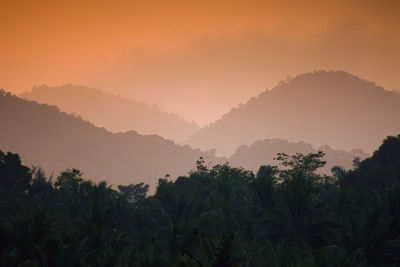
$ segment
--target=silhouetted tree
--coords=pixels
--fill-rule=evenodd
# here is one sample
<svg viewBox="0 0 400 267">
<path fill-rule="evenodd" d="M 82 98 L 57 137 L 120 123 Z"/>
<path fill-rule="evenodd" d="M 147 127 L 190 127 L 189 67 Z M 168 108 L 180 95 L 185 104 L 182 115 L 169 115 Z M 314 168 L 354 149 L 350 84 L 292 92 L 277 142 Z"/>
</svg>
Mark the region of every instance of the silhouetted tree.
<svg viewBox="0 0 400 267">
<path fill-rule="evenodd" d="M 142 181 L 142 183 L 136 184 L 132 184 L 127 186 L 119 185 L 118 188 L 122 195 L 127 201 L 131 203 L 135 203 L 139 201 L 143 201 L 146 197 L 147 193 L 149 189 L 149 185 L 145 185 Z"/>
</svg>

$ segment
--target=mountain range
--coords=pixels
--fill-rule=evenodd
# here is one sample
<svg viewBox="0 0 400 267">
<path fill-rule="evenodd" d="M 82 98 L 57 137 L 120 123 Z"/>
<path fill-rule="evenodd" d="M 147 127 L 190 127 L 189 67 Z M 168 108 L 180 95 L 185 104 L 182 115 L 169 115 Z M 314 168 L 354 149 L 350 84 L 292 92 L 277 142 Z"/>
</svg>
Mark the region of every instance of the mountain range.
<svg viewBox="0 0 400 267">
<path fill-rule="evenodd" d="M 175 114 L 164 113 L 155 107 L 85 87 L 68 85 L 54 88 L 42 86 L 22 95 L 26 100 L 0 90 L 0 150 L 20 153 L 25 164 L 38 165 L 55 175 L 68 168 L 78 168 L 94 181 L 105 180 L 114 185 L 144 182 L 154 186 L 159 178 L 167 174 L 176 177 L 194 169 L 196 161 L 202 156 L 209 165 L 229 162 L 232 166 L 257 171 L 260 165 L 278 165 L 274 159 L 280 151 L 288 154 L 324 152 L 327 165 L 321 170 L 327 174 L 335 164 L 350 170 L 354 158 L 364 159 L 388 135 L 394 135 L 400 133 L 400 95 L 347 73 L 319 71 L 300 75 L 281 83 L 273 89 L 251 99 L 245 104 L 231 110 L 219 120 L 190 136 L 186 145 L 180 145 L 166 138 L 184 139 L 198 129 L 196 125 L 188 123 Z M 164 132 L 165 136 L 139 133 L 136 129 L 146 132 Z M 39 103 L 35 101 L 57 104 L 61 107 Z"/>
</svg>

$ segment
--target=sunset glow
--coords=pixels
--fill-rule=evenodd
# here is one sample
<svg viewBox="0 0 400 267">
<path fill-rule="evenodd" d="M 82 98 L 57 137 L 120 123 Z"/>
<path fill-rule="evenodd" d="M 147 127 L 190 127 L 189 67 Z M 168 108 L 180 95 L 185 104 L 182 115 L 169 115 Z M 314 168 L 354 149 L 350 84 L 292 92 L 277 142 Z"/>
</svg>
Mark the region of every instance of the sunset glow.
<svg viewBox="0 0 400 267">
<path fill-rule="evenodd" d="M 79 267 L 94 266 L 177 267 L 398 266 L 400 262 L 400 0 L 0 0 L 0 266 L 40 266 Z"/>
<path fill-rule="evenodd" d="M 163 110 L 177 113 L 202 125 L 214 121 L 231 108 L 266 89 L 271 88 L 287 76 L 320 69 L 348 71 L 368 80 L 372 80 L 390 90 L 399 88 L 400 28 L 400 3 L 396 1 L 172 1 L 28 1 L 1 0 L 0 5 L 0 59 L 0 80 L 4 89 L 16 93 L 30 90 L 35 85 L 47 84 L 51 86 L 72 83 L 96 88 L 126 97 L 150 103 L 157 103 Z"/>
</svg>

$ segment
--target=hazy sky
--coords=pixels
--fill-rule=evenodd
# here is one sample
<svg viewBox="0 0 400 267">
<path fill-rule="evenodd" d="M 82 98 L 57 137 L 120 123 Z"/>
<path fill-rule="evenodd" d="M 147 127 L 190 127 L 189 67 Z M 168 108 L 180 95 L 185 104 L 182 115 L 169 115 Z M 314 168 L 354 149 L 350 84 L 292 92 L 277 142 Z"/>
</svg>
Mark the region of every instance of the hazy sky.
<svg viewBox="0 0 400 267">
<path fill-rule="evenodd" d="M 0 0 L 0 88 L 17 93 L 31 89 L 32 85 L 75 83 L 97 88 L 127 97 L 158 104 L 162 109 L 179 113 L 189 120 L 194 120 L 202 125 L 218 118 L 232 107 L 291 75 L 320 69 L 348 71 L 390 89 L 400 89 L 400 1 L 282 1 L 224 1 L 191 0 L 179 1 L 101 1 L 64 1 Z"/>
</svg>

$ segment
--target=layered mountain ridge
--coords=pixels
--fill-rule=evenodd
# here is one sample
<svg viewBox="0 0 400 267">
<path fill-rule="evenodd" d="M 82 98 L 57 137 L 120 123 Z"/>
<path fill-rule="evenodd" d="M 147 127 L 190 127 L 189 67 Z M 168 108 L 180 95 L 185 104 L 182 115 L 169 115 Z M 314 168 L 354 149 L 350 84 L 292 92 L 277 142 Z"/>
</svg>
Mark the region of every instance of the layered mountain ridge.
<svg viewBox="0 0 400 267">
<path fill-rule="evenodd" d="M 198 149 L 191 149 L 188 145 L 182 146 L 156 135 L 141 135 L 134 131 L 130 131 L 123 133 L 112 133 L 80 118 L 60 111 L 57 107 L 25 100 L 0 90 L 0 150 L 5 151 L 14 151 L 19 153 L 24 163 L 30 165 L 42 166 L 48 173 L 52 172 L 56 175 L 68 168 L 78 168 L 94 181 L 104 180 L 113 185 L 144 182 L 154 186 L 159 178 L 168 174 L 174 177 L 185 174 L 195 168 L 196 161 L 201 157 L 214 164 L 226 161 L 226 160 L 214 157 L 213 152 L 203 152 Z"/>
</svg>

